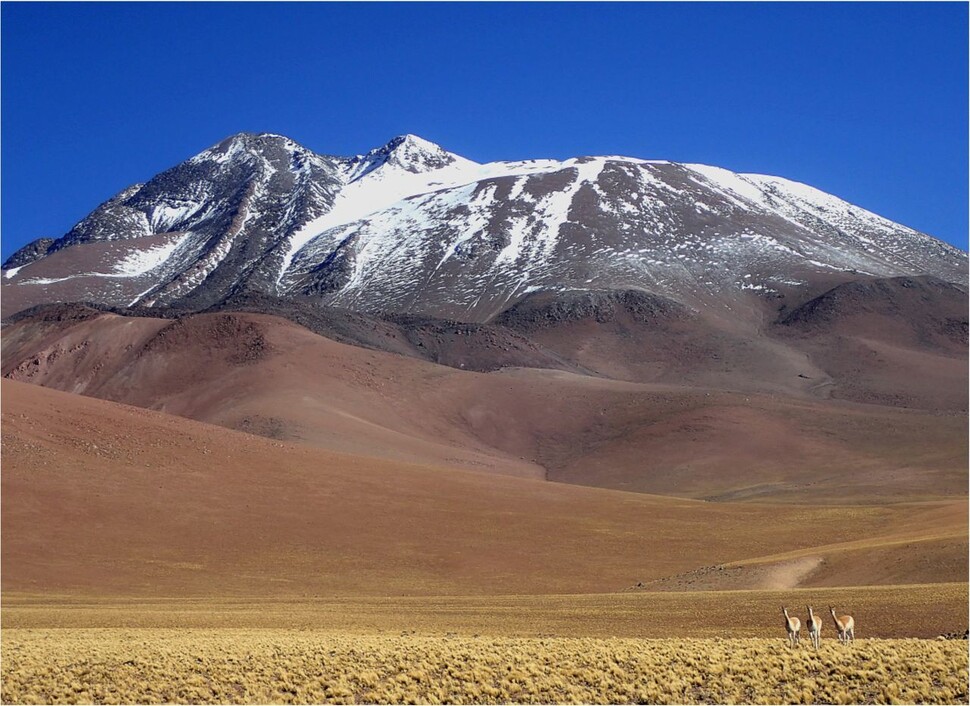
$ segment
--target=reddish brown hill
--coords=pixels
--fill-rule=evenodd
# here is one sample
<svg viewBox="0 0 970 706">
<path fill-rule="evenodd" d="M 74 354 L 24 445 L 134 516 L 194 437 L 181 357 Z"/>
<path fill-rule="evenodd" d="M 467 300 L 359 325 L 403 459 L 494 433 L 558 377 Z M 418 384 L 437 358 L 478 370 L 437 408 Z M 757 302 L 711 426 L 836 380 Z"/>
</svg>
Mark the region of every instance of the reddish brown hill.
<svg viewBox="0 0 970 706">
<path fill-rule="evenodd" d="M 324 306 L 312 301 L 292 298 L 285 299 L 249 292 L 231 297 L 206 312 L 238 312 L 259 313 L 284 318 L 332 340 L 375 350 L 386 351 L 466 370 L 489 371 L 507 367 L 527 367 L 577 370 L 577 366 L 552 354 L 516 332 L 503 327 L 414 316 L 370 314 Z M 154 310 L 146 309 L 136 312 L 151 316 Z"/>
<path fill-rule="evenodd" d="M 812 390 L 826 374 L 807 360 L 805 355 L 763 335 L 749 320 L 761 318 L 753 314 L 715 318 L 708 312 L 695 312 L 674 301 L 635 290 L 600 292 L 545 292 L 532 295 L 498 316 L 492 323 L 513 330 L 578 368 L 602 377 L 637 382 L 653 382 L 750 392 L 766 392 L 797 396 L 812 396 Z M 755 313 L 765 305 L 752 298 Z"/>
<path fill-rule="evenodd" d="M 177 321 L 102 315 L 62 322 L 25 319 L 3 330 L 3 373 L 10 378 L 158 410 L 282 440 L 300 441 L 338 451 L 388 459 L 551 479 L 572 483 L 700 498 L 835 502 L 931 499 L 966 494 L 967 441 L 964 416 L 801 398 L 619 381 L 558 371 L 515 368 L 484 374 L 440 366 L 403 356 L 339 344 L 279 318 L 256 314 L 224 313 L 187 316 Z"/>
<path fill-rule="evenodd" d="M 967 410 L 967 355 L 968 301 L 966 291 L 959 286 L 929 277 L 844 282 L 784 314 L 771 331 L 793 347 L 805 352 L 813 363 L 831 376 L 830 394 L 835 397 L 869 403 L 929 409 Z"/>
<path fill-rule="evenodd" d="M 537 293 L 497 316 L 494 323 L 514 330 L 565 362 L 610 378 L 643 382 L 657 382 L 817 399 L 832 397 L 879 405 L 934 410 L 966 411 L 967 407 L 967 293 L 962 287 L 930 277 L 820 281 L 815 285 L 823 291 L 800 302 L 806 290 L 790 287 L 777 299 L 751 298 L 749 311 L 729 309 L 717 316 L 715 306 L 696 313 L 670 300 L 636 291 Z"/>
<path fill-rule="evenodd" d="M 282 319 L 261 315 L 225 313 L 190 316 L 178 320 L 137 318 L 103 314 L 56 329 L 49 321 L 26 321 L 7 328 L 3 340 L 3 372 L 8 378 L 167 412 L 275 438 L 303 441 L 342 451 L 401 460 L 464 466 L 517 475 L 542 476 L 541 468 L 491 449 L 413 404 L 412 395 L 421 395 L 452 370 L 407 358 L 338 344 Z"/>
<path fill-rule="evenodd" d="M 457 406 L 462 422 L 487 444 L 538 461 L 553 480 L 629 490 L 711 499 L 784 499 L 789 501 L 854 502 L 960 496 L 966 495 L 967 440 L 964 415 L 936 414 L 827 401 L 799 401 L 767 395 L 754 395 L 615 382 L 557 372 L 517 370 L 469 381 L 449 379 L 434 399 Z"/>
<path fill-rule="evenodd" d="M 966 501 L 885 507 L 798 507 L 702 502 L 596 489 L 346 455 L 252 436 L 160 413 L 4 380 L 2 384 L 2 590 L 40 593 L 155 596 L 290 597 L 321 595 L 407 595 L 604 592 L 725 562 L 747 562 L 801 548 L 834 562 L 824 581 L 837 581 L 841 555 L 853 547 L 883 546 L 882 564 L 860 580 L 865 583 L 955 581 L 966 572 Z M 899 565 L 889 543 L 917 544 L 940 561 Z M 803 575 L 792 586 L 813 580 Z"/>
</svg>

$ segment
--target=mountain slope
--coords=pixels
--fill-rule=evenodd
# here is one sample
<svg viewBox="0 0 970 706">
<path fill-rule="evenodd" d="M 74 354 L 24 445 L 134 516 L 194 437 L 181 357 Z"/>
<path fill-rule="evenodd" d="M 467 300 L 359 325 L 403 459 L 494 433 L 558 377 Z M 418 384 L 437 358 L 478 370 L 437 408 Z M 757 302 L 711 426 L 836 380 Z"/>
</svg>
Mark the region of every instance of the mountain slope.
<svg viewBox="0 0 970 706">
<path fill-rule="evenodd" d="M 730 561 L 741 562 L 803 549 L 822 560 L 834 553 L 821 584 L 865 583 L 959 581 L 966 573 L 966 500 L 884 507 L 799 507 L 701 502 L 571 486 L 341 454 L 261 438 L 163 414 L 4 380 L 2 507 L 3 590 L 68 595 L 294 599 L 312 596 L 411 596 L 605 592 Z M 871 543 L 882 548 L 881 563 L 862 578 L 837 558 L 851 541 L 861 550 Z M 906 543 L 917 543 L 935 562 L 897 562 L 910 554 Z"/>
<path fill-rule="evenodd" d="M 782 178 L 738 174 L 712 167 L 620 157 L 600 157 L 477 164 L 409 134 L 351 159 L 317 155 L 284 136 L 243 134 L 226 140 L 141 185 L 132 186 L 105 203 L 55 242 L 37 241 L 10 257 L 3 276 L 4 316 L 39 302 L 85 300 L 114 305 L 177 303 L 200 309 L 244 291 L 289 296 L 361 311 L 403 313 L 472 322 L 485 322 L 534 291 L 637 289 L 692 307 L 757 320 L 765 302 L 806 287 L 833 286 L 858 274 L 882 277 L 930 274 L 947 281 L 966 282 L 966 253 L 811 188 Z"/>
<path fill-rule="evenodd" d="M 276 317 L 241 312 L 188 315 L 175 320 L 118 316 L 84 309 L 46 317 L 42 311 L 4 328 L 3 373 L 8 378 L 158 410 L 265 436 L 363 456 L 683 497 L 819 503 L 922 500 L 966 494 L 966 413 L 893 408 L 821 398 L 811 390 L 818 382 L 791 375 L 791 385 L 761 392 L 725 389 L 732 379 L 741 384 L 750 373 L 719 376 L 723 388 L 674 382 L 646 383 L 613 380 L 587 373 L 517 367 L 482 373 L 441 366 L 403 355 L 340 344 Z M 715 378 L 720 361 L 682 360 L 673 377 Z"/>
<path fill-rule="evenodd" d="M 966 292 L 960 287 L 932 278 L 903 278 L 848 281 L 783 313 L 771 328 L 774 335 L 794 348 L 805 352 L 813 363 L 826 371 L 834 383 L 830 393 L 834 397 L 884 405 L 967 410 L 967 359 L 968 325 Z"/>
</svg>

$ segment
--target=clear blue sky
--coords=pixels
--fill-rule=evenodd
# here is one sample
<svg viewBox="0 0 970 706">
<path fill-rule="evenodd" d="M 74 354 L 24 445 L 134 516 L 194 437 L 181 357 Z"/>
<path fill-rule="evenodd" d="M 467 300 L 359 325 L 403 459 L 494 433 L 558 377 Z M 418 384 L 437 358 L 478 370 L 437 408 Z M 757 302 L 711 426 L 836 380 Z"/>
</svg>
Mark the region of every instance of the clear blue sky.
<svg viewBox="0 0 970 706">
<path fill-rule="evenodd" d="M 94 207 L 131 183 L 142 181 L 238 131 L 270 131 L 284 134 L 320 153 L 356 154 L 381 144 L 396 134 L 412 132 L 476 161 L 609 154 L 698 162 L 803 181 L 966 249 L 968 233 L 968 64 L 966 3 L 553 4 L 3 3 L 2 8 L 2 255 L 40 236 L 59 237 Z"/>
</svg>

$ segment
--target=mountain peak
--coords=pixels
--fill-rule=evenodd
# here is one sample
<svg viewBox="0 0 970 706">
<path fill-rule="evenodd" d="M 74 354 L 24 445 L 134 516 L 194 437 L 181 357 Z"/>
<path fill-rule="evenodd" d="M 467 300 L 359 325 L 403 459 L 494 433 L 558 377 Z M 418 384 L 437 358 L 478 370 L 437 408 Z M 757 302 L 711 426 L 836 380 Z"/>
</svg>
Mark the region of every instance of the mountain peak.
<svg viewBox="0 0 970 706">
<path fill-rule="evenodd" d="M 411 152 L 415 151 L 430 152 L 446 152 L 441 146 L 411 133 L 399 135 L 388 141 L 380 150 L 390 152 L 401 150 Z"/>
<path fill-rule="evenodd" d="M 433 171 L 461 162 L 469 161 L 445 150 L 439 145 L 409 133 L 396 136 L 383 145 L 353 160 L 353 170 L 355 179 L 386 165 L 392 168 L 413 173 L 421 173 Z"/>
<path fill-rule="evenodd" d="M 206 161 L 214 161 L 219 163 L 230 162 L 253 155 L 264 156 L 268 153 L 281 152 L 291 153 L 296 152 L 310 152 L 306 148 L 286 136 L 265 132 L 258 133 L 250 132 L 240 132 L 229 136 L 190 159 L 189 162 L 194 163 Z"/>
<path fill-rule="evenodd" d="M 267 132 L 254 132 L 242 131 L 226 137 L 215 146 L 238 144 L 252 145 L 263 144 L 268 144 L 280 142 L 289 143 L 293 143 L 293 140 L 283 135 Z"/>
</svg>

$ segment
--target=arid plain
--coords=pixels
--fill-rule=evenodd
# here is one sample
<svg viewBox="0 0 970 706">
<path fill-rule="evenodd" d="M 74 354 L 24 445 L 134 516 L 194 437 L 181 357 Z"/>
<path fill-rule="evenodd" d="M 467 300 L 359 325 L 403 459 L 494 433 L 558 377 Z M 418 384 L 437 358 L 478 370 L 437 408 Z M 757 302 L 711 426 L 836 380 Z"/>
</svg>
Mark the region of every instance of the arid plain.
<svg viewBox="0 0 970 706">
<path fill-rule="evenodd" d="M 172 321 L 86 312 L 75 320 L 30 320 L 4 329 L 2 524 L 3 536 L 3 701 L 8 702 L 870 702 L 967 702 L 967 643 L 934 638 L 967 629 L 968 544 L 965 411 L 948 389 L 960 355 L 950 353 L 918 405 L 896 407 L 819 395 L 804 379 L 777 370 L 775 380 L 710 369 L 697 374 L 712 384 L 613 378 L 563 369 L 505 367 L 488 372 L 447 367 L 405 355 L 341 344 L 278 317 L 252 313 L 206 314 Z M 801 646 L 789 651 L 780 606 L 804 618 L 809 603 L 823 616 L 822 647 L 816 655 L 803 628 Z M 839 645 L 829 605 L 856 618 L 856 643 Z"/>
</svg>

